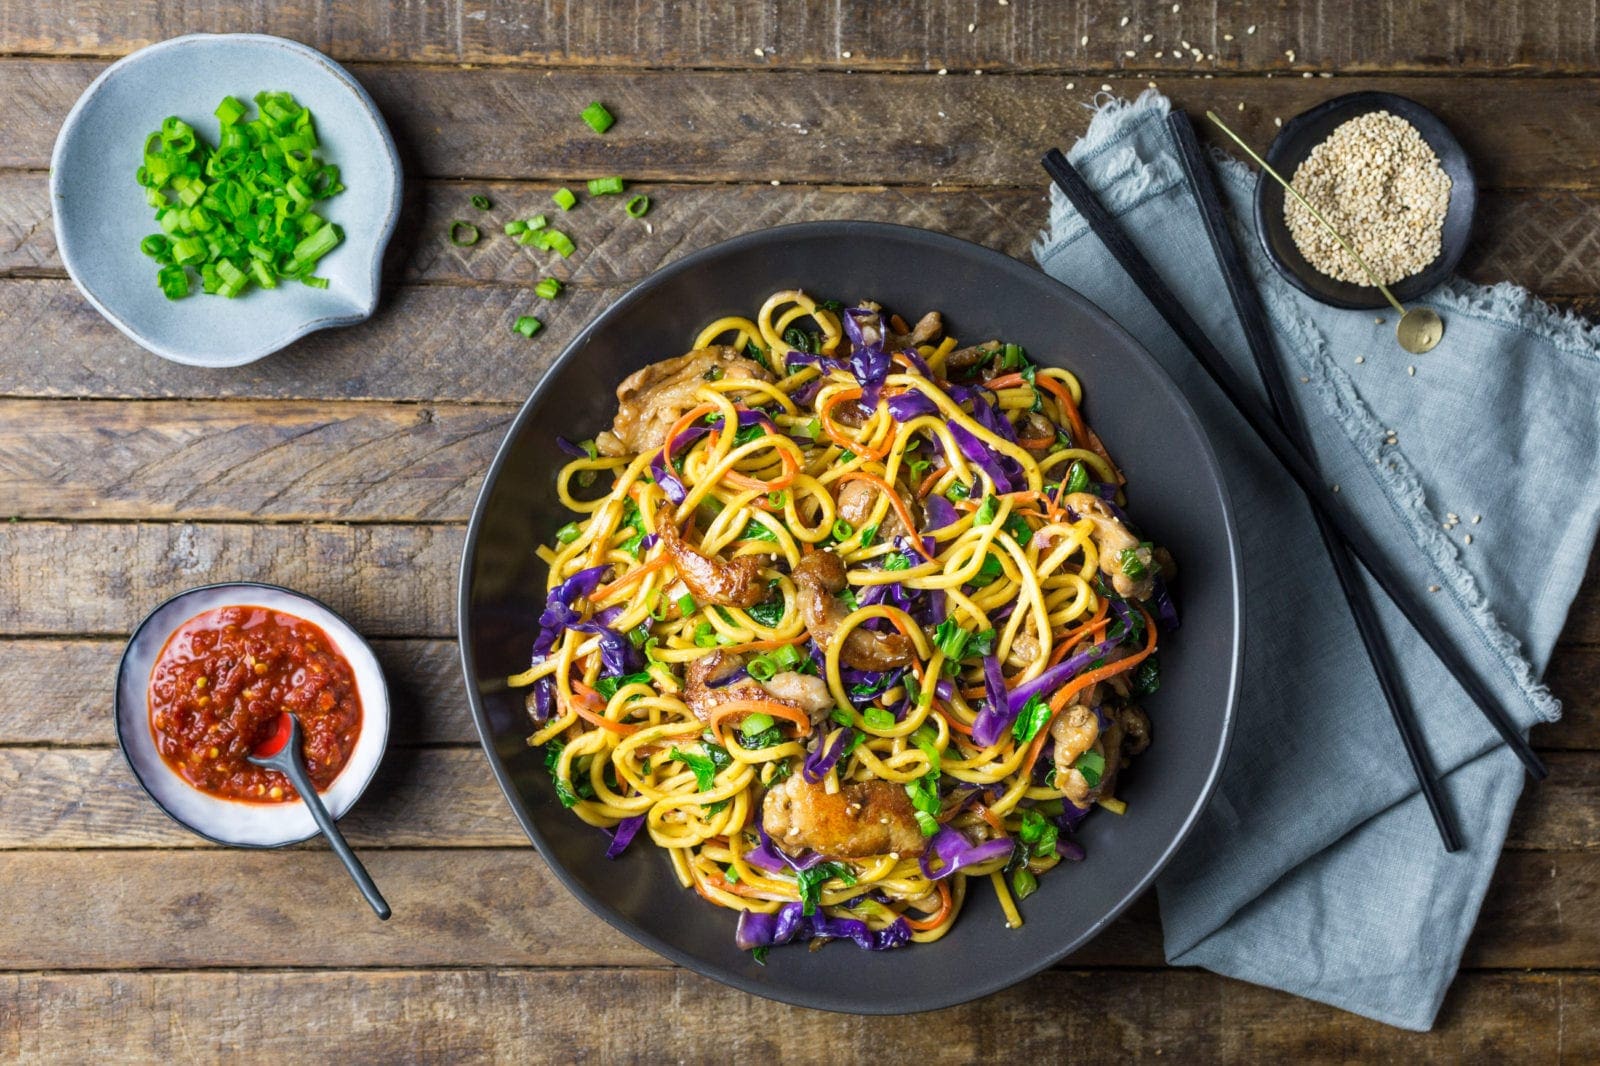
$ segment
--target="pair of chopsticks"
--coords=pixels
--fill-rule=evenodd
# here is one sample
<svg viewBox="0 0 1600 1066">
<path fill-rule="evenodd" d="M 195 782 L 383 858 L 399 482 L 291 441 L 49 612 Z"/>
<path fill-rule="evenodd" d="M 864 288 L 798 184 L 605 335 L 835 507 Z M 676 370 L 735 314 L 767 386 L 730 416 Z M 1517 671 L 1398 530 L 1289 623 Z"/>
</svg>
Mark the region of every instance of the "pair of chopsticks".
<svg viewBox="0 0 1600 1066">
<path fill-rule="evenodd" d="M 1226 360 L 1059 150 L 1052 149 L 1042 160 L 1046 170 L 1099 239 L 1187 347 L 1237 411 L 1301 488 L 1317 513 L 1336 570 L 1350 600 L 1352 611 L 1447 851 L 1458 850 L 1460 842 L 1420 736 L 1413 711 L 1400 686 L 1371 601 L 1362 594 L 1348 555 L 1354 555 L 1364 566 L 1477 705 L 1534 779 L 1543 779 L 1548 772 L 1493 693 L 1429 613 L 1408 582 L 1325 484 L 1305 452 L 1307 438 L 1272 354 L 1264 314 L 1227 227 L 1216 192 L 1186 116 L 1175 112 L 1169 119 L 1191 187 L 1202 205 L 1207 228 L 1256 361 L 1265 378 L 1277 418 L 1260 411 Z M 1334 534 L 1347 552 L 1334 550 Z"/>
</svg>

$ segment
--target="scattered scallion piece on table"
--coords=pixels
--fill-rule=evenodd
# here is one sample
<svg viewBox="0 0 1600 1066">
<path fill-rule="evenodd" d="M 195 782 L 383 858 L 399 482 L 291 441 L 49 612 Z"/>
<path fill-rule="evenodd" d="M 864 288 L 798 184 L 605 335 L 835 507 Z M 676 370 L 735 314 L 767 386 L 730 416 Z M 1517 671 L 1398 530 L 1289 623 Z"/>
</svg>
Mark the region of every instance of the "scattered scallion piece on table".
<svg viewBox="0 0 1600 1066">
<path fill-rule="evenodd" d="M 576 204 L 576 196 L 568 189 L 564 187 L 557 190 L 552 194 L 552 198 L 563 211 L 570 211 Z"/>
<path fill-rule="evenodd" d="M 542 323 L 537 317 L 525 315 L 518 317 L 512 329 L 526 338 L 530 338 L 542 328 Z"/>
<path fill-rule="evenodd" d="M 525 227 L 531 231 L 542 230 L 548 225 L 547 216 L 540 214 L 525 220 Z"/>
<path fill-rule="evenodd" d="M 512 220 L 504 225 L 503 232 L 509 236 L 516 236 L 521 234 L 527 230 L 527 224 L 521 220 Z"/>
<path fill-rule="evenodd" d="M 168 299 L 180 299 L 192 292 L 191 267 L 199 276 L 202 292 L 235 298 L 252 284 L 269 289 L 292 277 L 313 288 L 326 288 L 328 282 L 312 274 L 320 260 L 343 240 L 343 230 L 320 215 L 312 206 L 344 191 L 338 167 L 318 158 L 319 143 L 312 114 L 286 92 L 261 92 L 254 97 L 259 117 L 246 121 L 248 106 L 233 96 L 225 96 L 214 112 L 220 123 L 219 144 L 213 149 L 186 121 L 171 115 L 145 139 L 142 163 L 135 176 L 162 232 L 141 239 L 140 250 L 159 264 L 157 283 Z"/>
<path fill-rule="evenodd" d="M 588 191 L 591 196 L 614 195 L 622 193 L 624 189 L 623 179 L 619 176 L 610 176 L 602 178 L 590 179 L 587 183 Z"/>
<path fill-rule="evenodd" d="M 642 218 L 647 213 L 651 205 L 649 197 L 643 194 L 634 196 L 625 203 L 625 211 L 631 218 Z"/>
<path fill-rule="evenodd" d="M 478 194 L 471 197 L 471 202 L 473 206 L 479 210 L 489 210 L 492 206 L 491 200 L 485 195 Z"/>
<path fill-rule="evenodd" d="M 616 122 L 614 117 L 600 102 L 595 101 L 582 110 L 581 117 L 597 134 L 603 134 Z"/>
<path fill-rule="evenodd" d="M 544 299 L 553 299 L 561 293 L 562 287 L 560 281 L 552 277 L 546 277 L 537 283 L 535 290 L 536 295 Z"/>
<path fill-rule="evenodd" d="M 538 247 L 544 250 L 553 250 L 557 252 L 564 258 L 570 258 L 576 250 L 576 246 L 569 236 L 560 230 L 553 228 L 548 228 L 532 234 L 534 238 L 533 243 Z"/>
<path fill-rule="evenodd" d="M 477 244 L 481 236 L 479 229 L 471 223 L 463 220 L 456 220 L 451 223 L 449 238 L 451 243 L 458 247 L 469 247 Z"/>
</svg>

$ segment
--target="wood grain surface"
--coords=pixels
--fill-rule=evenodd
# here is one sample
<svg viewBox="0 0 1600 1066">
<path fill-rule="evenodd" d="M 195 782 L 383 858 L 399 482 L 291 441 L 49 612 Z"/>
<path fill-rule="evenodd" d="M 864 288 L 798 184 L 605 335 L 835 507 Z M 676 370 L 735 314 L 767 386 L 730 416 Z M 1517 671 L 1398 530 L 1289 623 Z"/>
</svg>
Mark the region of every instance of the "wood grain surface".
<svg viewBox="0 0 1600 1066">
<path fill-rule="evenodd" d="M 1372 3 L 930 0 L 877 4 L 760 0 L 391 0 L 127 4 L 99 0 L 0 1 L 0 635 L 0 1062 L 525 1062 L 928 1061 L 1600 1061 L 1600 565 L 1592 566 L 1547 672 L 1567 716 L 1532 733 L 1553 774 L 1524 793 L 1459 976 L 1433 1033 L 1406 1033 L 1273 991 L 1164 964 L 1156 899 L 1148 895 L 1068 963 L 988 999 L 916 1019 L 855 1018 L 794 1009 L 736 992 L 671 966 L 583 909 L 528 845 L 490 772 L 469 717 L 454 639 L 455 578 L 471 503 L 507 422 L 565 344 L 633 283 L 693 250 L 739 233 L 813 219 L 879 219 L 946 231 L 1025 260 L 1047 213 L 1038 155 L 1081 134 L 1095 101 L 1158 87 L 1185 108 L 1215 108 L 1260 148 L 1290 116 L 1339 92 L 1384 88 L 1422 101 L 1446 119 L 1473 157 L 1483 194 L 1464 274 L 1477 282 L 1515 281 L 1579 314 L 1600 314 L 1600 17 L 1576 0 L 1376 0 Z M 53 235 L 46 169 L 60 120 L 92 79 L 129 50 L 185 32 L 276 32 L 329 52 L 370 90 L 396 134 L 409 184 L 377 314 L 362 326 L 318 333 L 251 367 L 199 372 L 152 358 L 105 323 L 68 281 Z M 114 745 L 110 690 L 126 633 L 163 597 L 224 578 L 275 581 L 323 598 L 372 638 L 395 695 L 392 743 L 377 780 L 343 824 L 396 909 L 383 926 L 355 905 L 348 879 L 320 842 L 266 854 L 215 848 L 170 822 L 146 800 Z M 551 191 L 619 173 L 654 204 L 641 222 L 602 199 L 561 217 L 580 247 L 571 261 L 533 252 L 497 234 L 504 220 L 552 211 Z M 603 138 L 575 118 L 597 98 L 619 117 Z M 483 225 L 486 240 L 462 250 L 445 239 L 458 217 Z M 539 305 L 528 287 L 548 275 L 568 286 L 556 303 Z M 532 341 L 509 331 L 528 312 L 547 325 Z"/>
</svg>

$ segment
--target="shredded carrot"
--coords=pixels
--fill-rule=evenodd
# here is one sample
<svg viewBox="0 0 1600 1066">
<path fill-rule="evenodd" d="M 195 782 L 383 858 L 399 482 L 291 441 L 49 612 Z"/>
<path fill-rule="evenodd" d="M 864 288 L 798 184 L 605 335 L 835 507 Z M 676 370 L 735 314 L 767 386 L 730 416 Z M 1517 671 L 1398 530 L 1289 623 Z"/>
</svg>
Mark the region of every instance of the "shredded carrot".
<svg viewBox="0 0 1600 1066">
<path fill-rule="evenodd" d="M 698 888 L 702 879 L 712 887 L 746 898 L 769 900 L 781 900 L 787 898 L 741 883 L 728 882 L 724 876 L 713 873 L 697 871 L 697 875 L 694 879 Z M 702 891 L 703 898 L 711 899 L 708 894 Z"/>
<path fill-rule="evenodd" d="M 1087 429 L 1070 391 L 1066 386 L 1052 378 L 1039 375 L 1035 382 L 1051 392 L 1057 399 L 1070 425 L 1074 447 L 1088 447 L 1089 441 Z"/>
<path fill-rule="evenodd" d="M 603 709 L 604 701 L 595 690 L 573 678 L 571 685 L 578 697 L 568 700 L 568 705 L 581 717 L 595 725 L 623 736 L 636 732 L 639 727 L 613 720 L 593 709 L 597 702 Z"/>
<path fill-rule="evenodd" d="M 850 388 L 833 394 L 821 407 L 818 412 L 820 423 L 827 436 L 837 445 L 867 458 L 877 460 L 885 458 L 891 449 L 894 441 L 894 432 L 889 434 L 880 450 L 871 449 L 863 442 L 857 441 L 838 429 L 830 416 L 831 409 L 839 402 L 849 399 L 859 399 L 863 394 L 861 388 Z"/>
<path fill-rule="evenodd" d="M 961 721 L 951 713 L 949 708 L 936 701 L 934 709 L 943 716 L 948 726 L 954 731 L 970 738 L 972 731 L 971 726 Z"/>
<path fill-rule="evenodd" d="M 778 447 L 780 458 L 785 472 L 777 478 L 770 481 L 766 481 L 748 476 L 737 471 L 729 470 L 725 476 L 729 482 L 742 488 L 762 490 L 768 492 L 778 491 L 790 487 L 800 473 L 800 466 L 792 454 L 786 448 Z"/>
<path fill-rule="evenodd" d="M 667 564 L 670 560 L 670 556 L 664 552 L 654 558 L 637 566 L 615 582 L 601 587 L 590 593 L 588 598 L 593 602 L 601 602 L 618 590 L 627 586 Z"/>
<path fill-rule="evenodd" d="M 948 918 L 953 904 L 952 894 L 946 882 L 942 880 L 935 882 L 940 896 L 940 908 L 928 919 L 913 919 L 902 914 L 902 918 L 913 930 L 924 931 L 938 927 Z"/>
<path fill-rule="evenodd" d="M 940 467 L 930 471 L 924 478 L 917 491 L 918 499 L 926 497 L 939 477 L 943 474 L 946 468 Z"/>
<path fill-rule="evenodd" d="M 1071 680 L 1053 695 L 1049 701 L 1050 717 L 1041 727 L 1030 745 L 1022 770 L 1024 778 L 1030 777 L 1054 718 L 1067 704 L 1073 695 L 1096 683 L 1131 669 L 1150 655 L 1155 649 L 1157 638 L 1156 628 L 1148 613 L 1140 606 L 1140 612 L 1146 623 L 1147 638 L 1145 646 L 1138 652 L 1126 658 L 1090 671 Z"/>
<path fill-rule="evenodd" d="M 847 472 L 839 477 L 840 483 L 856 480 L 866 481 L 886 494 L 907 532 L 907 536 L 919 554 L 931 562 L 936 558 L 923 546 L 921 536 L 916 533 L 917 526 L 906 505 L 892 486 L 876 475 L 860 470 Z"/>
<path fill-rule="evenodd" d="M 732 699 L 717 705 L 710 714 L 708 724 L 720 742 L 726 744 L 721 731 L 721 723 L 731 715 L 762 713 L 794 723 L 800 736 L 809 735 L 812 731 L 812 722 L 806 713 L 785 703 L 763 699 Z"/>
<path fill-rule="evenodd" d="M 994 829 L 1003 836 L 1008 834 L 1003 820 L 985 805 L 980 803 L 974 806 L 974 810 Z"/>
<path fill-rule="evenodd" d="M 1026 383 L 1026 379 L 1022 377 L 1020 373 L 1012 373 L 998 376 L 983 383 L 985 387 L 993 391 L 998 391 L 1008 388 L 1018 387 Z"/>
</svg>

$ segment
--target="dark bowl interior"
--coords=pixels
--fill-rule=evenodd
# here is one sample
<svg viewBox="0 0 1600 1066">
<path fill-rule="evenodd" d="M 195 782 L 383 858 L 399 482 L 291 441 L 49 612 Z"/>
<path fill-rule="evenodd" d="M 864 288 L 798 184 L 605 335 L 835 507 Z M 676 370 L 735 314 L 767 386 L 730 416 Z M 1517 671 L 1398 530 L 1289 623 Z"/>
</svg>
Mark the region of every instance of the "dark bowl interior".
<svg viewBox="0 0 1600 1066">
<path fill-rule="evenodd" d="M 1339 96 L 1305 112 L 1286 123 L 1266 154 L 1267 162 L 1288 181 L 1312 150 L 1344 122 L 1370 112 L 1387 111 L 1412 124 L 1432 149 L 1452 183 L 1450 200 L 1441 236 L 1441 254 L 1424 270 L 1388 286 L 1400 302 L 1411 302 L 1436 288 L 1450 277 L 1468 246 L 1476 202 L 1476 184 L 1470 160 L 1452 133 L 1437 116 L 1416 101 L 1384 92 L 1360 92 Z M 1340 281 L 1318 272 L 1301 254 L 1284 219 L 1285 189 L 1264 171 L 1257 178 L 1254 205 L 1257 232 L 1263 249 L 1281 274 L 1304 293 L 1331 306 L 1359 309 L 1389 306 L 1377 287 Z"/>
<path fill-rule="evenodd" d="M 1108 318 L 1076 293 L 1016 260 L 951 237 L 876 223 L 832 222 L 797 225 L 745 235 L 687 257 L 642 282 L 583 332 L 543 379 L 511 428 L 485 482 L 468 535 L 460 584 L 460 640 L 471 705 L 495 774 L 532 841 L 569 888 L 612 925 L 673 960 L 747 991 L 802 1005 L 862 1013 L 899 1013 L 947 1006 L 1001 989 L 1056 961 L 1088 940 L 1146 888 L 1198 815 L 1220 768 L 1230 732 L 1240 653 L 1238 560 L 1232 520 L 1211 449 L 1186 402 L 1154 360 Z M 935 944 L 876 954 L 839 944 L 814 953 L 799 947 L 777 949 L 763 968 L 734 945 L 735 916 L 680 888 L 665 857 L 642 836 L 617 862 L 605 859 L 606 837 L 561 809 L 529 734 L 520 694 L 508 692 L 501 679 L 526 667 L 547 577 L 534 549 L 568 519 L 555 497 L 556 435 L 585 439 L 610 423 L 618 381 L 647 362 L 682 353 L 700 327 L 725 313 L 752 314 L 772 292 L 793 287 L 844 300 L 875 298 L 910 319 L 939 308 L 956 335 L 974 342 L 998 336 L 1021 344 L 1040 361 L 1068 366 L 1085 381 L 1088 416 L 1129 477 L 1130 508 L 1149 535 L 1172 548 L 1183 571 L 1177 591 L 1185 625 L 1162 649 L 1164 684 L 1148 704 L 1156 741 L 1126 777 L 1127 816 L 1091 816 L 1081 837 L 1089 859 L 1054 870 L 1024 907 L 1026 928 L 1007 931 L 992 892 L 977 884 L 953 932 Z"/>
</svg>

